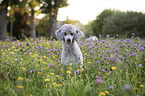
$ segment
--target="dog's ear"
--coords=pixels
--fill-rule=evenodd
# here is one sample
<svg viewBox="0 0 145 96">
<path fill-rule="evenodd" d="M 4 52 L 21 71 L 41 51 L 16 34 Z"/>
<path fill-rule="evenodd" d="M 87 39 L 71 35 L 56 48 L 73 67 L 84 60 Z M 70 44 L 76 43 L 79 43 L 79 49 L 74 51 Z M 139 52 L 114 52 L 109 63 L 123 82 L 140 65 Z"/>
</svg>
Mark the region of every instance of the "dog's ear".
<svg viewBox="0 0 145 96">
<path fill-rule="evenodd" d="M 63 35 L 62 34 L 61 29 L 60 29 L 56 31 L 55 34 L 59 41 L 61 41 L 63 39 Z"/>
<path fill-rule="evenodd" d="M 82 35 L 83 37 L 83 34 L 80 30 L 76 30 L 76 32 L 74 38 L 77 42 Z"/>
</svg>

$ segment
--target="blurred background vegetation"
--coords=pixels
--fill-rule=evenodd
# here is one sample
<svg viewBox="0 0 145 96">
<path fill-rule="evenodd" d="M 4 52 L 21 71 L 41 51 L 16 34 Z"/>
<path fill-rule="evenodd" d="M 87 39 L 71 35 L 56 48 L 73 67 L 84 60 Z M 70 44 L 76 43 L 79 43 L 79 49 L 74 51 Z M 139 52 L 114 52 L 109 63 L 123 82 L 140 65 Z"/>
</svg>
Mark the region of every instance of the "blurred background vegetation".
<svg viewBox="0 0 145 96">
<path fill-rule="evenodd" d="M 141 12 L 135 12 L 131 11 L 123 12 L 116 10 L 106 9 L 97 16 L 95 20 L 88 22 L 88 24 L 84 25 L 82 25 L 79 21 L 75 20 L 70 20 L 68 16 L 65 21 L 57 21 L 58 9 L 63 7 L 67 7 L 68 5 L 67 0 L 1 0 L 0 3 L 0 39 L 6 39 L 7 37 L 11 37 L 11 38 L 15 37 L 18 39 L 22 39 L 25 37 L 30 37 L 34 38 L 42 36 L 55 38 L 55 31 L 59 28 L 64 24 L 72 24 L 85 33 L 85 37 L 90 37 L 88 36 L 93 35 L 99 37 L 99 35 L 102 37 L 106 37 L 106 35 L 109 35 L 115 37 L 122 36 L 127 37 L 127 38 L 132 36 L 133 32 L 137 38 L 138 37 L 145 38 L 145 14 Z M 45 14 L 45 15 L 42 19 L 38 19 L 35 17 L 39 15 L 40 14 Z"/>
<path fill-rule="evenodd" d="M 97 38 L 100 34 L 102 37 L 106 37 L 106 35 L 109 35 L 113 37 L 123 36 L 129 38 L 127 37 L 131 37 L 134 33 L 136 37 L 138 37 L 145 38 L 145 14 L 144 14 L 140 12 L 135 12 L 131 11 L 123 12 L 117 10 L 105 9 L 105 10 L 95 18 L 97 19 L 91 22 L 87 25 L 86 26 L 86 34 L 90 34 L 91 31 L 92 33 L 92 34 L 97 36 Z M 91 30 L 89 33 L 90 28 Z"/>
</svg>

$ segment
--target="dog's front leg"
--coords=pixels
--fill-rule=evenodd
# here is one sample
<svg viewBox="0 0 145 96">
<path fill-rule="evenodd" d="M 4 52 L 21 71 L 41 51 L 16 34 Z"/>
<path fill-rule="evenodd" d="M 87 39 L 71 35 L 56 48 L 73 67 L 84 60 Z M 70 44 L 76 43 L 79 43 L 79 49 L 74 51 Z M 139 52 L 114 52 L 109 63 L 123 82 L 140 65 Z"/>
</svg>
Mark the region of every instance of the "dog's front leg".
<svg viewBox="0 0 145 96">
<path fill-rule="evenodd" d="M 81 65 L 80 63 L 80 68 L 84 67 L 83 66 L 83 57 L 81 55 L 80 59 Z"/>
<path fill-rule="evenodd" d="M 66 66 L 66 57 L 64 53 L 62 51 L 61 58 L 61 64 L 65 64 Z"/>
</svg>

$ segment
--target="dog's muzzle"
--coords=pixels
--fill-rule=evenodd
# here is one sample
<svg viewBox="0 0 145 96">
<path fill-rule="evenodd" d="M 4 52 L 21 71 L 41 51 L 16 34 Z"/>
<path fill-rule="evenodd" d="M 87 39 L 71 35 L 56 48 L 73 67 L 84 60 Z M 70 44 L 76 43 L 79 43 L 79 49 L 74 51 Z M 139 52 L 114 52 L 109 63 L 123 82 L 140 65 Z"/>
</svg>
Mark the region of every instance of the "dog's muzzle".
<svg viewBox="0 0 145 96">
<path fill-rule="evenodd" d="M 68 37 L 67 42 L 71 42 L 71 39 L 69 38 Z"/>
</svg>

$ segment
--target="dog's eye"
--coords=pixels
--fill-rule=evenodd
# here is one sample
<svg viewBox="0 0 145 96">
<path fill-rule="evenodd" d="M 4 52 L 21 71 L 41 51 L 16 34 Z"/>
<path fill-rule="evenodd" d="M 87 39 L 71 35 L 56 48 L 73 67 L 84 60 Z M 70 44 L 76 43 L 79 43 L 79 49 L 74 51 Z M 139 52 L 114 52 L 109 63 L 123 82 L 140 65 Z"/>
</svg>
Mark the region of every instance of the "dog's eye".
<svg viewBox="0 0 145 96">
<path fill-rule="evenodd" d="M 67 35 L 65 32 L 64 35 Z"/>
<path fill-rule="evenodd" d="M 70 34 L 73 35 L 73 33 Z"/>
</svg>

